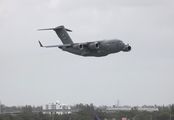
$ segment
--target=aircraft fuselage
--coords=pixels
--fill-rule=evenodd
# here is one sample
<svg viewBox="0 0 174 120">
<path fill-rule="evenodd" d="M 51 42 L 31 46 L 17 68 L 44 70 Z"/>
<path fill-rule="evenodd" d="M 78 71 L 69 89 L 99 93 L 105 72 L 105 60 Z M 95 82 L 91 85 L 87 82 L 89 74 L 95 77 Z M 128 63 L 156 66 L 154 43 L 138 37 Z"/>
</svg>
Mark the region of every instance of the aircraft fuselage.
<svg viewBox="0 0 174 120">
<path fill-rule="evenodd" d="M 127 52 L 131 50 L 131 46 L 127 45 L 124 44 L 121 40 L 117 39 L 105 40 L 89 42 L 81 43 L 74 43 L 67 32 L 67 31 L 71 32 L 72 31 L 68 29 L 63 26 L 59 26 L 55 28 L 41 29 L 38 30 L 53 30 L 55 31 L 57 35 L 60 39 L 62 41 L 63 45 L 59 45 L 43 46 L 39 40 L 39 44 L 41 45 L 39 46 L 48 48 L 53 47 L 57 47 L 63 50 L 77 55 L 86 56 L 94 56 L 96 57 L 105 56 L 112 53 L 116 53 L 122 51 Z"/>
<path fill-rule="evenodd" d="M 97 49 L 91 49 L 86 45 L 84 45 L 82 50 L 78 49 L 79 50 L 74 49 L 71 47 L 63 47 L 59 49 L 62 49 L 64 51 L 66 51 L 77 55 L 86 56 L 97 56 L 95 57 L 105 56 L 112 53 L 116 53 L 122 51 L 125 46 L 125 45 L 121 40 L 115 39 L 111 39 L 113 40 L 109 40 L 95 41 L 95 42 L 99 43 L 99 48 Z"/>
</svg>

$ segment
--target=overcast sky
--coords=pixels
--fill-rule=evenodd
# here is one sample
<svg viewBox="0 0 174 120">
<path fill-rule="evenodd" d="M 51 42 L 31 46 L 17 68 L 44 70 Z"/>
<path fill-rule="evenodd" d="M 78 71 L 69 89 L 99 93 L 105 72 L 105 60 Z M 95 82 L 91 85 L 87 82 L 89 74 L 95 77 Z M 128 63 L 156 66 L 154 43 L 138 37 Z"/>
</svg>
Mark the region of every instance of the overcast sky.
<svg viewBox="0 0 174 120">
<path fill-rule="evenodd" d="M 118 99 L 120 105 L 140 106 L 145 105 L 168 105 L 174 103 L 174 24 L 174 0 L 83 0 L 30 0 L 26 1 L 22 0 L 0 0 L 0 101 L 7 106 L 28 105 L 41 105 L 52 102 L 59 101 L 71 105 L 79 103 L 89 104 L 92 103 L 97 106 L 104 105 L 112 105 L 116 104 Z M 56 48 L 52 48 L 48 49 L 39 47 L 38 39 L 45 45 L 62 44 L 54 31 L 46 31 L 38 32 L 37 29 L 55 27 L 62 25 L 74 31 L 69 34 L 74 42 L 83 42 L 116 38 L 121 39 L 125 44 L 129 43 L 133 50 L 129 52 L 121 52 L 103 57 L 83 57 L 64 52 L 60 49 Z"/>
</svg>

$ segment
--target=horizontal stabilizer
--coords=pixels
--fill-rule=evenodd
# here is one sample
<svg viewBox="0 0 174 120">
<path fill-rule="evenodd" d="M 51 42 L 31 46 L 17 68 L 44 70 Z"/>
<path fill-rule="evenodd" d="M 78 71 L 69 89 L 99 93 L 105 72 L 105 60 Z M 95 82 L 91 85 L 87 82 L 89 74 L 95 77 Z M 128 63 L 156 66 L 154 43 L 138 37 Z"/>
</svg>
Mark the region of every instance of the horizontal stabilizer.
<svg viewBox="0 0 174 120">
<path fill-rule="evenodd" d="M 45 30 L 54 30 L 54 31 L 64 28 L 64 26 L 59 26 L 55 28 L 50 28 L 42 29 L 38 29 L 38 31 Z M 71 32 L 72 32 L 72 30 L 65 28 L 66 31 Z"/>
<path fill-rule="evenodd" d="M 66 28 L 65 29 L 66 31 L 71 32 L 73 31 Z"/>
<path fill-rule="evenodd" d="M 54 28 L 49 28 L 45 29 L 38 29 L 38 31 L 45 30 L 54 30 Z"/>
</svg>

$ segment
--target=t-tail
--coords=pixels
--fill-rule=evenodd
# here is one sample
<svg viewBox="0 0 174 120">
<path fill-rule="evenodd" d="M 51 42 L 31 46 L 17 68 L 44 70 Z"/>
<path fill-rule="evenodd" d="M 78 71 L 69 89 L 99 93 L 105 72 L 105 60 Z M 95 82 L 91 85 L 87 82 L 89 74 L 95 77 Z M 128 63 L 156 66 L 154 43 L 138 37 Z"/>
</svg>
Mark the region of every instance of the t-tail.
<svg viewBox="0 0 174 120">
<path fill-rule="evenodd" d="M 63 26 L 59 26 L 55 28 L 41 29 L 38 30 L 54 30 L 56 33 L 58 37 L 59 37 L 63 44 L 72 44 L 73 42 L 68 33 L 67 32 L 67 31 L 72 32 L 72 30 L 67 29 L 62 25 Z"/>
</svg>

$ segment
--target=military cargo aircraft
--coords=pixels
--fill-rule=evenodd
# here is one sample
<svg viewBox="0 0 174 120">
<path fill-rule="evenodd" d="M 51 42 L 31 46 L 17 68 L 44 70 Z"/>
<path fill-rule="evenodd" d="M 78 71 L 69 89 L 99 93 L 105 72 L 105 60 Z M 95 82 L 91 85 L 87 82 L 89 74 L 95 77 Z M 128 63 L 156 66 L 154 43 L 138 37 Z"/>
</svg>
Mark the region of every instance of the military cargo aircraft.
<svg viewBox="0 0 174 120">
<path fill-rule="evenodd" d="M 90 42 L 78 43 L 74 43 L 67 32 L 71 32 L 73 31 L 66 28 L 62 25 L 55 28 L 41 29 L 37 29 L 40 30 L 53 30 L 55 31 L 57 35 L 60 39 L 62 41 L 63 45 L 57 45 L 43 46 L 41 42 L 39 40 L 40 47 L 50 48 L 53 47 L 57 47 L 63 50 L 77 55 L 84 56 L 92 56 L 99 57 L 108 55 L 112 53 L 116 53 L 121 51 L 126 52 L 127 52 L 131 50 L 131 46 L 128 45 L 130 44 L 125 45 L 122 41 L 118 39 L 102 40 Z"/>
</svg>

